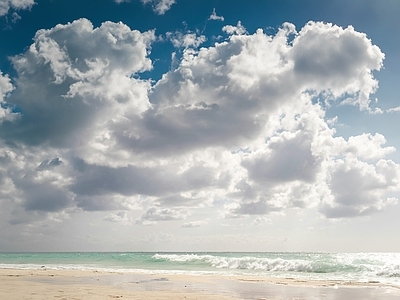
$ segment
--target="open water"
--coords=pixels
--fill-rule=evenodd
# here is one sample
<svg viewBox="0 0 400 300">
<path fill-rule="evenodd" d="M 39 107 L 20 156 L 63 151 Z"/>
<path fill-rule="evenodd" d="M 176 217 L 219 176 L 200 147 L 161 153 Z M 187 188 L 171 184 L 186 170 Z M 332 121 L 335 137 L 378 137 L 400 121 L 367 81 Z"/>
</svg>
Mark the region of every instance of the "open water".
<svg viewBox="0 0 400 300">
<path fill-rule="evenodd" d="M 0 253 L 0 268 L 27 269 L 82 270 L 92 270 L 131 273 L 129 272 L 179 274 L 255 275 L 273 277 L 302 279 L 307 280 L 335 280 L 361 282 L 377 282 L 395 285 L 400 287 L 400 253 L 304 253 L 296 252 L 292 253 L 286 252 L 280 253 L 274 252 L 252 253 L 221 252 L 215 253 L 165 253 L 159 252 L 155 253 L 143 252 L 71 252 L 67 253 Z"/>
</svg>

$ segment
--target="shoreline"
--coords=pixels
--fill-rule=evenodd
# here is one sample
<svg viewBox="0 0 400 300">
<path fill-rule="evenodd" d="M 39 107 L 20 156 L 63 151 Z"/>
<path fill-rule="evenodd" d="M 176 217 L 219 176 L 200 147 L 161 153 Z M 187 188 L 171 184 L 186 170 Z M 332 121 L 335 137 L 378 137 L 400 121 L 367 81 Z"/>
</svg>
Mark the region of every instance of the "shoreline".
<svg viewBox="0 0 400 300">
<path fill-rule="evenodd" d="M 30 299 L 57 298 L 62 300 L 77 299 L 163 299 L 167 300 L 178 299 L 232 300 L 241 299 L 276 300 L 291 299 L 361 299 L 365 300 L 369 299 L 392 300 L 400 298 L 400 287 L 374 282 L 365 283 L 357 282 L 305 280 L 290 278 L 272 278 L 260 276 L 222 275 L 193 275 L 132 273 L 96 271 L 56 270 L 47 269 L 35 270 L 8 269 L 2 268 L 0 272 L 0 299 Z"/>
</svg>

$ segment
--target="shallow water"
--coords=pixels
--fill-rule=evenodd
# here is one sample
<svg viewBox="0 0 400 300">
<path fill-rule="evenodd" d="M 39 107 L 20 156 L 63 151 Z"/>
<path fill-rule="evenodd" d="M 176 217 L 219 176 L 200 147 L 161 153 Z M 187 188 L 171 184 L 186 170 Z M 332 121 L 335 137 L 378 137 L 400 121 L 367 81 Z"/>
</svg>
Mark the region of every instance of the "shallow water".
<svg viewBox="0 0 400 300">
<path fill-rule="evenodd" d="M 114 271 L 128 273 L 134 272 L 163 274 L 210 274 L 233 275 L 257 275 L 284 278 L 294 278 L 308 280 L 333 280 L 363 282 L 378 282 L 400 286 L 400 253 L 305 253 L 297 252 L 291 253 L 287 252 L 279 253 L 272 252 L 258 253 L 235 253 L 231 252 L 207 253 L 150 253 L 136 252 L 98 253 L 86 252 L 82 253 L 74 252 L 72 253 L 0 253 L 0 268 L 33 269 L 45 268 L 58 270 L 95 270 Z"/>
</svg>

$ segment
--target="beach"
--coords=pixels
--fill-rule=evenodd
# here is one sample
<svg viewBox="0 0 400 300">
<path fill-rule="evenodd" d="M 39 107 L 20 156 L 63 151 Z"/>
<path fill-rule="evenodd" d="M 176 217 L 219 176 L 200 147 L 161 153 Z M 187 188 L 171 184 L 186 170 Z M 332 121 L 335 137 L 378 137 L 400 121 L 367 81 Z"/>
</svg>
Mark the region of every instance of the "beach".
<svg viewBox="0 0 400 300">
<path fill-rule="evenodd" d="M 45 299 L 75 300 L 82 299 L 195 299 L 213 300 L 218 299 L 226 300 L 231 299 L 269 299 L 273 300 L 327 299 L 332 300 L 355 299 L 366 300 L 371 299 L 389 300 L 400 299 L 400 291 L 398 287 L 375 282 L 363 283 L 338 281 L 314 280 L 302 280 L 291 278 L 269 278 L 261 276 L 192 275 L 131 273 L 117 272 L 69 270 L 53 270 L 44 268 L 38 270 L 0 269 L 0 299 L 30 299 L 34 300 Z"/>
</svg>

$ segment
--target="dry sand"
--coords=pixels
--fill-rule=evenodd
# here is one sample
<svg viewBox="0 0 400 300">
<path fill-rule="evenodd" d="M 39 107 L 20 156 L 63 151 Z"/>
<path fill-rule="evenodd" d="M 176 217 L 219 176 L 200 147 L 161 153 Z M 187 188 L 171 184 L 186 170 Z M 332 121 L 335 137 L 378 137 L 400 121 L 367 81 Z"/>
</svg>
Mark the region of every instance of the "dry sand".
<svg viewBox="0 0 400 300">
<path fill-rule="evenodd" d="M 400 299 L 400 288 L 374 283 L 359 284 L 348 282 L 322 281 L 301 281 L 293 279 L 282 279 L 247 276 L 205 276 L 152 274 L 128 273 L 109 273 L 92 271 L 31 270 L 0 269 L 0 299 L 14 300 L 29 299 L 39 300 L 48 299 L 68 300 L 105 299 L 144 299 L 171 300 L 181 299 L 192 300 L 196 299 L 213 300 L 255 299 L 288 300 L 311 300 L 318 299 L 341 300 L 396 300 Z"/>
</svg>

